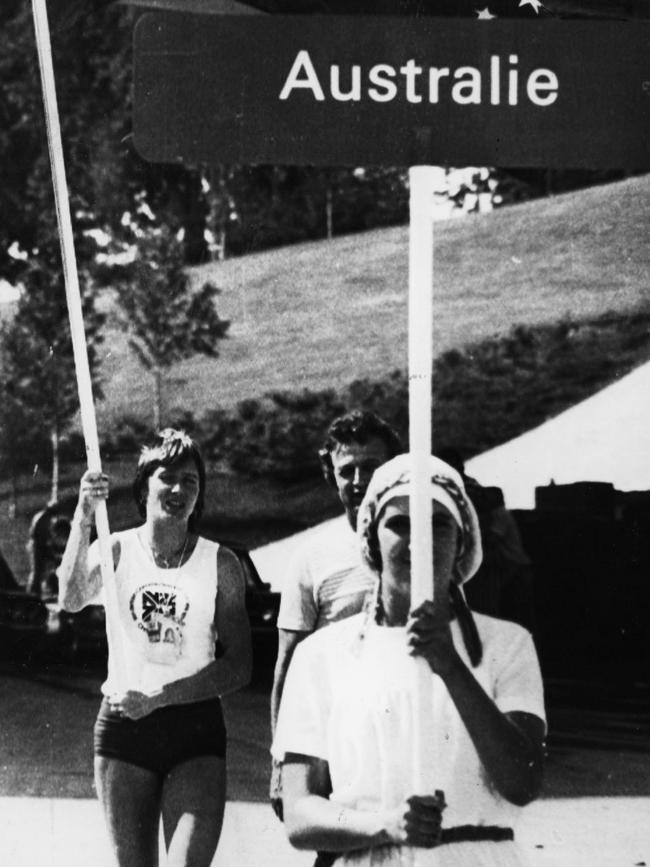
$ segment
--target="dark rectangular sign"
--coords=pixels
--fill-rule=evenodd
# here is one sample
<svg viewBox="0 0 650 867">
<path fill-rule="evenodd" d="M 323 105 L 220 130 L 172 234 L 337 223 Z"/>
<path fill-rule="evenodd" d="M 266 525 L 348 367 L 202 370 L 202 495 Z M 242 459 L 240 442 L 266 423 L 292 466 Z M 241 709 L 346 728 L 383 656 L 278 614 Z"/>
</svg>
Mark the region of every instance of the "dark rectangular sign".
<svg viewBox="0 0 650 867">
<path fill-rule="evenodd" d="M 164 162 L 386 165 L 432 164 L 614 168 L 650 167 L 650 26 L 641 23 L 615 22 L 468 20 L 428 18 L 273 16 L 209 16 L 153 13 L 143 16 L 135 31 L 135 146 L 146 160 Z"/>
</svg>

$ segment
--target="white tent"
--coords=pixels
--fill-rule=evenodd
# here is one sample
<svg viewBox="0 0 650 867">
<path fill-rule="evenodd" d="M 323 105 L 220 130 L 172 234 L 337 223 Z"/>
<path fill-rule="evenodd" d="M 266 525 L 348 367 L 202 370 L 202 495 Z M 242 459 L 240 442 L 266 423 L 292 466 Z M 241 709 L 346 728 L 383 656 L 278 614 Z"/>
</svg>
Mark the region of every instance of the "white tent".
<svg viewBox="0 0 650 867">
<path fill-rule="evenodd" d="M 467 462 L 466 472 L 483 484 L 499 486 L 503 490 L 507 507 L 529 509 L 534 507 L 535 488 L 551 483 L 564 484 L 582 481 L 610 482 L 619 490 L 650 490 L 650 362 L 605 389 L 538 427 Z"/>
</svg>

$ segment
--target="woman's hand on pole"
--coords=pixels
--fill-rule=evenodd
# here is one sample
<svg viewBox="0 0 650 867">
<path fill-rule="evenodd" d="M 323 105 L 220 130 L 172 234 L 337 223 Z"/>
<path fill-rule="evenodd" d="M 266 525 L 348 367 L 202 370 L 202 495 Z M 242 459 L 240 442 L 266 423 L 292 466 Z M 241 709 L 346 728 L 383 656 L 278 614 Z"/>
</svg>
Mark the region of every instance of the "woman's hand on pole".
<svg viewBox="0 0 650 867">
<path fill-rule="evenodd" d="M 407 643 L 409 651 L 412 656 L 421 657 L 425 659 L 433 672 L 443 677 L 460 659 L 453 642 L 448 609 L 431 600 L 427 600 L 411 611 L 407 624 Z"/>
<path fill-rule="evenodd" d="M 432 848 L 439 845 L 441 837 L 442 813 L 445 807 L 444 794 L 438 790 L 435 795 L 427 796 L 411 796 L 398 807 L 386 814 L 386 831 L 389 842 L 400 845 Z"/>
<path fill-rule="evenodd" d="M 94 513 L 100 503 L 105 501 L 108 496 L 108 479 L 102 472 L 88 471 L 81 478 L 78 503 L 71 524 L 70 534 L 57 573 L 59 580 L 59 603 L 66 611 L 77 612 L 97 596 L 102 582 L 99 560 L 95 558 L 91 564 L 89 560 L 89 545 Z M 117 552 L 113 550 L 114 558 Z"/>
<path fill-rule="evenodd" d="M 80 482 L 79 497 L 76 511 L 79 518 L 86 521 L 92 518 L 99 504 L 107 500 L 109 493 L 109 483 L 108 478 L 105 473 L 89 470 L 83 474 Z"/>
<path fill-rule="evenodd" d="M 475 747 L 490 781 L 502 797 L 519 807 L 527 804 L 539 794 L 542 778 L 545 726 L 543 720 L 531 713 L 515 711 L 504 713 L 487 693 L 454 648 L 449 621 L 435 603 L 426 601 L 411 613 L 407 626 L 409 653 L 425 658 L 433 672 L 441 677 Z"/>
</svg>

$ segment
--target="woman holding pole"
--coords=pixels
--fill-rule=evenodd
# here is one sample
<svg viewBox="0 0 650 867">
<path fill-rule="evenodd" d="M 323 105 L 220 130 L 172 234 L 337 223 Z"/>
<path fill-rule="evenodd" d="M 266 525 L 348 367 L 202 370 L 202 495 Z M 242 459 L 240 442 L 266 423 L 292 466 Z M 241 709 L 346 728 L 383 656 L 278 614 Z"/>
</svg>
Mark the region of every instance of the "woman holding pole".
<svg viewBox="0 0 650 867">
<path fill-rule="evenodd" d="M 300 848 L 338 852 L 342 865 L 406 864 L 415 850 L 418 865 L 513 867 L 522 863 L 512 832 L 518 809 L 536 797 L 541 785 L 545 726 L 541 678 L 531 636 L 520 626 L 469 612 L 460 586 L 476 572 L 482 556 L 477 518 L 459 475 L 441 460 L 430 459 L 430 495 L 432 502 L 434 599 L 410 611 L 411 572 L 409 498 L 412 462 L 403 454 L 376 470 L 360 509 L 358 527 L 363 556 L 377 576 L 376 596 L 366 612 L 308 638 L 298 649 L 286 682 L 273 751 L 285 768 L 285 822 L 291 843 Z M 425 659 L 432 679 L 429 731 L 435 746 L 435 763 L 428 771 L 428 793 L 415 795 L 412 741 L 415 712 L 411 656 Z"/>
<path fill-rule="evenodd" d="M 158 867 L 158 835 L 161 816 L 169 867 L 209 867 L 218 845 L 224 811 L 226 780 L 226 737 L 220 697 L 245 685 L 250 678 L 251 660 L 250 630 L 246 613 L 244 576 L 236 556 L 229 550 L 198 535 L 197 528 L 204 502 L 205 467 L 196 443 L 183 433 L 169 428 L 160 434 L 154 447 L 143 448 L 132 487 L 143 525 L 111 536 L 117 605 L 106 606 L 109 643 L 108 676 L 102 688 L 104 696 L 95 727 L 95 777 L 118 867 Z M 103 589 L 97 544 L 88 545 L 95 510 L 108 496 L 108 480 L 103 474 L 89 471 L 84 474 L 69 540 L 59 569 L 60 601 L 65 609 L 75 611 L 97 599 Z"/>
</svg>

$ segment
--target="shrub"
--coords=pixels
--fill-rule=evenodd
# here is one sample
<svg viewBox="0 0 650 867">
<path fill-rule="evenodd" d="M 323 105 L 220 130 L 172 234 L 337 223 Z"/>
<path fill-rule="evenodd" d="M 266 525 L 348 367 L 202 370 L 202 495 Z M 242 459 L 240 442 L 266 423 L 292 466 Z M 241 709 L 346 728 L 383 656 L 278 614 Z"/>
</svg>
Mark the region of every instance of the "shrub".
<svg viewBox="0 0 650 867">
<path fill-rule="evenodd" d="M 569 319 L 539 326 L 516 325 L 505 335 L 448 351 L 435 359 L 433 375 L 433 447 L 454 446 L 467 458 L 502 443 L 539 424 L 600 389 L 650 357 L 650 306 L 623 314 L 610 313 L 581 322 Z M 195 434 L 204 446 L 206 456 L 245 476 L 269 476 L 288 482 L 319 476 L 317 452 L 334 417 L 353 408 L 374 411 L 395 428 L 408 448 L 408 378 L 404 371 L 396 370 L 379 379 L 357 379 L 338 393 L 334 389 L 271 392 L 258 399 L 244 399 L 232 410 L 215 409 L 196 421 L 189 412 L 178 416 L 177 424 Z M 109 444 L 116 451 L 133 450 L 142 440 L 147 427 L 140 421 L 124 418 Z"/>
<path fill-rule="evenodd" d="M 152 433 L 151 425 L 136 416 L 126 415 L 116 421 L 110 433 L 102 440 L 102 451 L 107 458 L 125 454 L 133 454 L 138 452 L 142 444 Z"/>
<path fill-rule="evenodd" d="M 334 390 L 312 391 L 306 389 L 301 392 L 275 392 L 266 394 L 261 400 L 244 400 L 239 403 L 232 414 L 219 411 L 211 413 L 203 419 L 204 440 L 209 457 L 223 461 L 234 471 L 251 476 L 267 475 L 286 481 L 316 476 L 319 472 L 317 453 L 327 427 L 332 419 L 344 410 L 344 405 Z"/>
</svg>

